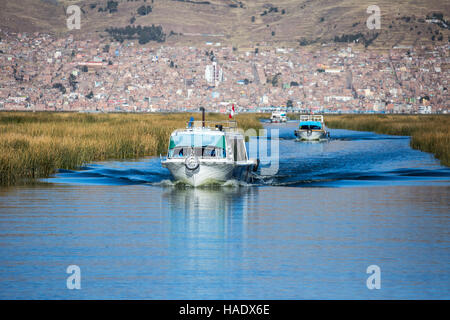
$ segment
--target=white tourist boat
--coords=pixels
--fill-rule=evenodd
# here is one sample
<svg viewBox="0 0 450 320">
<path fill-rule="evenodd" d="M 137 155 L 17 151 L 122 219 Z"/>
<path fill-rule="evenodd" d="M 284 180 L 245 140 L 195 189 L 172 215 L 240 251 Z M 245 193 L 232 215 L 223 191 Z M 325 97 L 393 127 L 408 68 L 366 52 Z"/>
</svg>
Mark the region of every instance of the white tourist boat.
<svg viewBox="0 0 450 320">
<path fill-rule="evenodd" d="M 287 119 L 286 112 L 282 111 L 278 109 L 274 111 L 273 111 L 270 119 L 272 123 L 283 123 L 287 122 Z"/>
<path fill-rule="evenodd" d="M 326 139 L 329 137 L 329 133 L 325 125 L 323 115 L 300 115 L 300 121 L 298 129 L 294 132 L 299 140 L 308 141 L 314 141 Z"/>
<path fill-rule="evenodd" d="M 213 121 L 190 121 L 186 128 L 176 130 L 171 134 L 167 157 L 162 160 L 162 166 L 168 169 L 176 181 L 180 181 L 193 186 L 222 183 L 232 180 L 247 181 L 251 178 L 251 172 L 257 170 L 258 164 L 256 159 L 248 159 L 245 143 L 245 138 L 237 129 L 237 125 L 235 121 L 212 122 Z"/>
</svg>

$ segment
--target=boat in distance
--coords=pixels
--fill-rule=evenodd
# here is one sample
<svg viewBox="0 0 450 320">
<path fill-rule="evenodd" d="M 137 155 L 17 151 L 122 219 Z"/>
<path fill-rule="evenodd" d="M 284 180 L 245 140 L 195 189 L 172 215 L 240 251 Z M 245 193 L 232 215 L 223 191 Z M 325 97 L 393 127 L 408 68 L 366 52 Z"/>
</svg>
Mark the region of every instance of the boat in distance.
<svg viewBox="0 0 450 320">
<path fill-rule="evenodd" d="M 275 110 L 277 111 L 273 111 L 270 118 L 271 123 L 283 123 L 287 122 L 287 119 L 286 112 L 279 110 Z"/>
<path fill-rule="evenodd" d="M 195 187 L 214 184 L 220 184 L 233 180 L 248 182 L 251 178 L 253 172 L 257 170 L 259 162 L 255 159 L 248 159 L 244 135 L 237 130 L 237 125 L 236 121 L 193 121 L 191 120 L 185 129 L 177 129 L 171 134 L 167 156 L 165 159 L 161 159 L 162 166 L 168 169 L 175 180 Z"/>
<path fill-rule="evenodd" d="M 330 134 L 325 125 L 323 115 L 300 115 L 300 121 L 298 129 L 294 131 L 295 136 L 302 141 L 314 141 L 323 140 L 329 138 Z"/>
</svg>

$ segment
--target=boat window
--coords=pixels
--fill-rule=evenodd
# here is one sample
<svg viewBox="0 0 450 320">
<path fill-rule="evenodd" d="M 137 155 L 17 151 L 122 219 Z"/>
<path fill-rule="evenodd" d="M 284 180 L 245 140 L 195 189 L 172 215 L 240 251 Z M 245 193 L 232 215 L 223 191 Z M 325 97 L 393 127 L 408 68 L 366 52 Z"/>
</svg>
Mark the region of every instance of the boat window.
<svg viewBox="0 0 450 320">
<path fill-rule="evenodd" d="M 227 137 L 227 145 L 232 154 L 233 160 L 236 161 L 246 161 L 247 159 L 247 155 L 245 146 L 245 142 L 243 138 L 235 137 Z"/>
<path fill-rule="evenodd" d="M 185 158 L 191 155 L 192 151 L 198 158 L 226 158 L 225 150 L 221 148 L 209 147 L 176 147 L 169 150 L 168 155 L 169 158 Z"/>
<path fill-rule="evenodd" d="M 225 152 L 225 139 L 223 135 L 182 134 L 173 136 L 170 139 L 168 157 L 171 158 L 185 158 L 191 155 L 192 151 L 198 158 L 222 158 L 226 157 Z"/>
<path fill-rule="evenodd" d="M 247 160 L 247 156 L 246 152 L 244 139 L 236 139 L 237 151 L 237 161 L 243 161 Z"/>
<path fill-rule="evenodd" d="M 316 125 L 301 125 L 300 129 L 303 130 L 320 130 L 321 128 L 320 126 Z"/>
<path fill-rule="evenodd" d="M 214 135 L 188 133 L 186 134 L 182 134 L 171 136 L 169 145 L 169 149 L 172 149 L 176 147 L 205 147 L 209 146 L 221 148 L 225 148 L 225 140 L 223 135 Z"/>
<path fill-rule="evenodd" d="M 225 156 L 224 151 L 226 151 L 222 148 L 211 147 L 207 147 L 202 149 L 202 157 L 205 158 L 224 158 Z"/>
</svg>

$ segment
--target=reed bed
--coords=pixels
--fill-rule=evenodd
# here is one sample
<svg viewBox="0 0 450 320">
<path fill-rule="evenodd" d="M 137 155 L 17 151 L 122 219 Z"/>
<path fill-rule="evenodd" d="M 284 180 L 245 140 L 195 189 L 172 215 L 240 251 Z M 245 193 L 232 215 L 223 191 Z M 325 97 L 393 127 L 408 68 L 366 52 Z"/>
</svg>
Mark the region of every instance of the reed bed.
<svg viewBox="0 0 450 320">
<path fill-rule="evenodd" d="M 325 117 L 326 125 L 331 128 L 336 128 L 360 131 L 370 131 L 382 134 L 398 135 L 405 136 L 411 136 L 410 144 L 412 148 L 431 153 L 440 161 L 442 165 L 450 166 L 450 115 L 329 115 Z"/>
<path fill-rule="evenodd" d="M 166 152 L 170 133 L 177 128 L 181 128 L 185 126 L 187 120 L 191 115 L 197 120 L 201 120 L 201 114 L 85 114 L 63 113 L 37 113 L 1 112 L 0 117 L 0 185 L 11 185 L 31 182 L 38 178 L 43 178 L 55 173 L 57 169 L 76 169 L 87 163 L 112 159 L 133 159 L 148 156 L 155 156 Z M 250 128 L 259 129 L 263 127 L 255 116 L 249 115 L 238 115 L 236 119 L 240 128 L 246 130 Z M 207 116 L 208 120 L 224 120 L 228 117 L 224 115 L 213 114 Z"/>
</svg>

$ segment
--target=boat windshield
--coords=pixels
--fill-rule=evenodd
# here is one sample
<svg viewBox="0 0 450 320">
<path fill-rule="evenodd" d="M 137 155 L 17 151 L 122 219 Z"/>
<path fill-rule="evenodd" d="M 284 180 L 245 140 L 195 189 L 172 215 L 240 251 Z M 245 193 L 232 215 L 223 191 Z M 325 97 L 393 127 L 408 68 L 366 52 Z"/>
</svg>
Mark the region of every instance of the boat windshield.
<svg viewBox="0 0 450 320">
<path fill-rule="evenodd" d="M 170 158 L 184 158 L 189 156 L 193 152 L 197 157 L 204 158 L 225 158 L 225 139 L 224 135 L 201 134 L 197 133 L 184 133 L 171 136 L 170 140 L 168 156 Z"/>
</svg>

